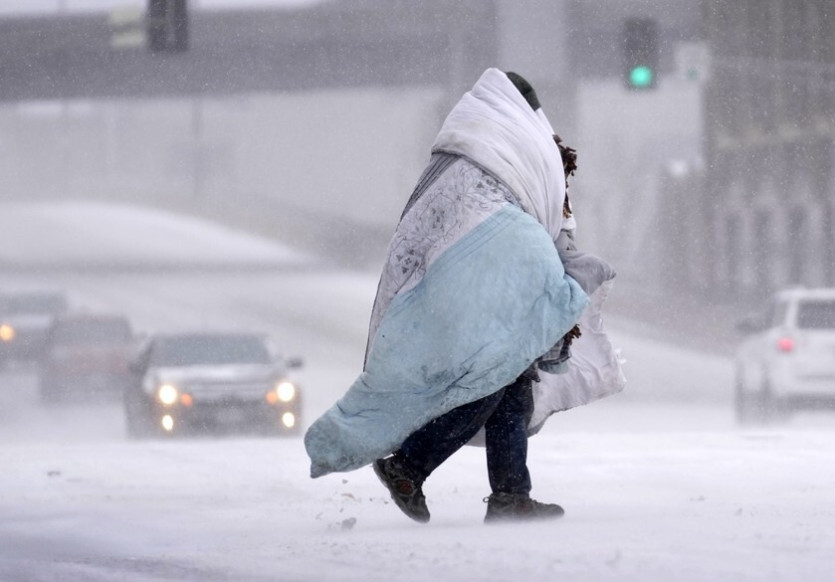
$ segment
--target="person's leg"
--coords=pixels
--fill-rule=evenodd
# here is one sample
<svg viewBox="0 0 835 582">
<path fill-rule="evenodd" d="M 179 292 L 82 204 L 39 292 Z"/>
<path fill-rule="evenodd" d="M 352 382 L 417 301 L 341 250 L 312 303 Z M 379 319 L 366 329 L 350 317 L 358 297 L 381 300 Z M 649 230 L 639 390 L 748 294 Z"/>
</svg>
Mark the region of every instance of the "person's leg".
<svg viewBox="0 0 835 582">
<path fill-rule="evenodd" d="M 533 410 L 532 379 L 523 375 L 505 389 L 505 394 L 492 415 L 485 424 L 488 472 L 492 493 L 486 500 L 488 504 L 485 522 L 490 523 L 511 520 L 529 520 L 561 517 L 565 511 L 559 505 L 542 503 L 530 498 L 531 482 L 527 464 L 527 429 Z"/>
<path fill-rule="evenodd" d="M 493 394 L 468 404 L 460 406 L 431 421 L 410 435 L 394 455 L 418 474 L 424 480 L 451 455 L 472 439 L 490 417 L 503 399 L 505 389 L 503 388 Z"/>
<path fill-rule="evenodd" d="M 387 458 L 376 460 L 372 466 L 379 479 L 389 491 L 393 500 L 400 510 L 413 520 L 424 523 L 429 521 L 430 516 L 422 489 L 422 484 L 432 471 L 476 434 L 501 400 L 504 388 L 496 393 L 474 402 L 458 407 L 431 421 L 416 431 L 406 439 L 400 449 Z"/>
<path fill-rule="evenodd" d="M 485 422 L 486 451 L 488 474 L 491 489 L 493 493 L 527 494 L 532 490 L 530 476 L 527 466 L 527 426 L 534 408 L 531 379 L 521 375 L 515 382 L 506 387 L 502 398 L 489 418 Z"/>
</svg>

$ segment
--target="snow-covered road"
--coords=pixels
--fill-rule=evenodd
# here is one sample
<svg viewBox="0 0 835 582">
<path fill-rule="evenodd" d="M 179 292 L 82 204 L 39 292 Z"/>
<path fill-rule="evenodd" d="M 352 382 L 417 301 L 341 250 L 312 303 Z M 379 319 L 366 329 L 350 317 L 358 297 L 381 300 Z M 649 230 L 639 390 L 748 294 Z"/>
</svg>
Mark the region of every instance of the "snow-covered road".
<svg viewBox="0 0 835 582">
<path fill-rule="evenodd" d="M 674 407 L 601 405 L 604 414 L 586 414 L 563 424 L 554 418 L 546 431 L 532 440 L 530 460 L 536 496 L 564 504 L 568 515 L 559 522 L 485 527 L 483 496 L 488 492 L 482 449 L 465 448 L 436 472 L 425 487 L 433 517 L 429 525 L 414 524 L 399 513 L 369 469 L 310 481 L 300 438 L 126 442 L 117 435 L 97 440 L 90 434 L 63 442 L 7 443 L 0 447 L 0 581 L 147 581 L 430 580 L 680 580 L 828 580 L 832 576 L 835 512 L 829 502 L 835 481 L 835 433 L 828 429 L 810 430 L 800 427 L 757 433 L 739 432 L 716 420 L 724 411 L 708 406 L 684 415 Z M 714 429 L 613 427 L 615 417 L 652 423 L 657 414 L 706 422 Z M 103 433 L 119 426 L 104 406 L 94 412 L 110 419 L 98 426 Z"/>
</svg>

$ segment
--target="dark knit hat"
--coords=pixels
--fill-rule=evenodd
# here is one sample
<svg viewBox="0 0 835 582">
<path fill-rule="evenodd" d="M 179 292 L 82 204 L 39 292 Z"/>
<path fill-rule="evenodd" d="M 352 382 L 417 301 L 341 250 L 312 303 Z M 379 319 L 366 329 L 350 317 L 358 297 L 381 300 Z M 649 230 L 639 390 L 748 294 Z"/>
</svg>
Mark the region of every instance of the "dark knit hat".
<svg viewBox="0 0 835 582">
<path fill-rule="evenodd" d="M 541 107 L 537 96 L 533 88 L 528 81 L 521 76 L 513 72 L 506 72 L 506 74 L 509 79 L 520 92 L 531 107 L 535 111 Z"/>
</svg>

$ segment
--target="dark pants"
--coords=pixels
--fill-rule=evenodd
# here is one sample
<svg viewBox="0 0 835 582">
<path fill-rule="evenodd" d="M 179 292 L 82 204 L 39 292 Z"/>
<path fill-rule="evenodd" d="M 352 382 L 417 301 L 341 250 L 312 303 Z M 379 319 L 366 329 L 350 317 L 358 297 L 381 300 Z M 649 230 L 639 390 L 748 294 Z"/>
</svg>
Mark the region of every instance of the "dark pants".
<svg viewBox="0 0 835 582">
<path fill-rule="evenodd" d="M 529 493 L 531 489 L 530 476 L 526 465 L 527 449 L 527 425 L 533 411 L 533 401 L 531 379 L 521 376 L 515 382 L 484 398 L 456 408 L 427 424 L 408 437 L 395 455 L 417 474 L 422 481 L 443 462 L 472 438 L 483 426 L 485 430 L 488 475 L 492 493 Z"/>
</svg>

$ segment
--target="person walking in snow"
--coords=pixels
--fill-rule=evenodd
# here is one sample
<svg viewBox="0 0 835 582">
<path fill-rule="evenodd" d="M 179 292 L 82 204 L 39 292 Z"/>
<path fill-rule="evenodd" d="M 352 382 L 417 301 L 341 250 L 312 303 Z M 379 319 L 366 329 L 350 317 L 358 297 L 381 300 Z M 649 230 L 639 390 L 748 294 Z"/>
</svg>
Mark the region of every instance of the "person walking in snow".
<svg viewBox="0 0 835 582">
<path fill-rule="evenodd" d="M 429 518 L 421 486 L 428 474 L 484 426 L 491 486 L 487 517 L 553 517 L 563 513 L 558 505 L 537 503 L 529 497 L 530 481 L 526 465 L 527 435 L 541 427 L 542 414 L 533 426 L 535 362 L 557 349 L 589 305 L 591 293 L 615 275 L 607 264 L 588 255 L 574 256 L 575 276 L 567 275 L 557 246 L 572 221 L 565 216 L 565 166 L 553 131 L 530 85 L 517 75 L 490 68 L 452 109 L 436 138 L 429 163 L 406 206 L 391 243 L 372 312 L 364 370 L 342 398 L 310 426 L 304 437 L 314 479 L 332 472 L 354 470 L 371 463 L 399 506 L 411 518 L 425 523 Z M 621 389 L 609 374 L 589 399 Z"/>
<path fill-rule="evenodd" d="M 552 371 L 568 362 L 571 342 L 582 335 L 576 325 L 546 354 L 539 358 L 513 382 L 490 395 L 471 403 L 460 406 L 431 421 L 410 435 L 393 455 L 375 461 L 372 468 L 389 491 L 396 505 L 409 517 L 419 522 L 427 522 L 430 517 L 421 485 L 436 468 L 483 429 L 491 496 L 487 497 L 486 522 L 556 518 L 564 514 L 563 508 L 556 504 L 540 502 L 529 497 L 532 486 L 527 461 L 528 427 L 534 410 L 533 383 L 539 379 L 539 368 Z M 554 139 L 562 159 L 567 191 L 569 178 L 576 170 L 576 151 L 564 145 L 556 134 Z M 538 103 L 533 90 L 525 80 L 511 72 L 507 75 L 534 108 Z M 573 235 L 570 229 L 562 228 L 559 248 L 573 249 Z M 563 206 L 563 218 L 572 219 L 571 207 L 566 193 Z M 575 255 L 568 258 L 567 273 L 571 274 Z"/>
</svg>

